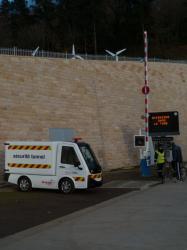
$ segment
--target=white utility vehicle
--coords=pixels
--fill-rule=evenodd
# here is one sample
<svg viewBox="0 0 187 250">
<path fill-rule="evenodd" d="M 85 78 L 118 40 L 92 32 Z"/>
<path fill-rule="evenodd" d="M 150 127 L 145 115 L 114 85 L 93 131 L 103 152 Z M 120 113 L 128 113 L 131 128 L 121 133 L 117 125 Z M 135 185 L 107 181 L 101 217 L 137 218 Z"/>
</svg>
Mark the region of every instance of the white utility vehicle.
<svg viewBox="0 0 187 250">
<path fill-rule="evenodd" d="M 23 141 L 10 141 L 5 143 L 5 179 L 10 183 L 17 184 L 20 191 L 28 191 L 35 188 L 58 189 L 66 194 L 70 193 L 75 189 L 84 189 L 92 187 L 97 187 L 102 185 L 102 170 L 89 144 L 82 142 L 41 142 Z"/>
</svg>

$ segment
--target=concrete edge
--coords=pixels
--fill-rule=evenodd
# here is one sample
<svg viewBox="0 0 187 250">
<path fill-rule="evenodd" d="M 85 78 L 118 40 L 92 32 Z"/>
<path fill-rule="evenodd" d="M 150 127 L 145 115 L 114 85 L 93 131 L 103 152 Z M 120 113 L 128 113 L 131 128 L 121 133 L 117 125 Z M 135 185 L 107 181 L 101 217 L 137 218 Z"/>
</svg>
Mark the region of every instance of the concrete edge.
<svg viewBox="0 0 187 250">
<path fill-rule="evenodd" d="M 156 182 L 158 181 L 155 181 L 148 183 L 144 185 L 141 187 L 140 188 L 141 191 L 146 190 L 151 187 L 154 187 L 161 184 L 161 182 L 160 181 Z"/>
<path fill-rule="evenodd" d="M 0 189 L 6 188 L 11 186 L 10 185 L 5 183 L 0 183 Z"/>
<path fill-rule="evenodd" d="M 0 189 L 1 189 L 9 187 L 15 187 L 16 185 L 17 184 L 13 184 L 6 182 L 0 182 Z"/>
</svg>

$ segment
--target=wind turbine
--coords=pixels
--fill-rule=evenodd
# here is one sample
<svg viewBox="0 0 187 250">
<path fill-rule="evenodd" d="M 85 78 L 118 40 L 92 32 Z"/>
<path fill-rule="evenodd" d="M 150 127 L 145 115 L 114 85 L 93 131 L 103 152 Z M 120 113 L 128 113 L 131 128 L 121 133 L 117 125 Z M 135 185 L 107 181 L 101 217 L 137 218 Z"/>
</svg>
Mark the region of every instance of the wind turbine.
<svg viewBox="0 0 187 250">
<path fill-rule="evenodd" d="M 39 45 L 32 53 L 32 56 L 35 56 L 37 53 L 39 49 Z"/>
<path fill-rule="evenodd" d="M 114 53 L 108 50 L 104 50 L 113 57 L 115 57 L 115 60 L 118 61 L 118 55 L 125 51 L 127 49 L 125 48 L 121 50 L 116 52 L 117 53 Z"/>
<path fill-rule="evenodd" d="M 72 48 L 72 57 L 73 55 L 72 59 L 78 59 L 83 60 L 85 59 L 80 56 L 75 54 L 75 47 L 73 43 Z"/>
</svg>

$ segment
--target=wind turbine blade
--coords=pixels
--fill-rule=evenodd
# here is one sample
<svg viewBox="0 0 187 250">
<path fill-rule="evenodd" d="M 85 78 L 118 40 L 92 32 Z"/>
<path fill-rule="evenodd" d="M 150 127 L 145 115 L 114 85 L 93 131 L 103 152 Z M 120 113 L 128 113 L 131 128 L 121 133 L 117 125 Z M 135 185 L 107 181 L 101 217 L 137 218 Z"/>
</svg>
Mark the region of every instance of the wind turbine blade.
<svg viewBox="0 0 187 250">
<path fill-rule="evenodd" d="M 76 58 L 82 60 L 84 60 L 84 58 L 78 55 L 75 55 Z"/>
<path fill-rule="evenodd" d="M 35 56 L 37 53 L 39 49 L 39 45 L 32 53 L 32 56 Z"/>
<path fill-rule="evenodd" d="M 116 55 L 118 55 L 125 51 L 126 49 L 127 48 L 123 49 L 117 52 Z"/>
<path fill-rule="evenodd" d="M 73 43 L 72 48 L 72 55 L 75 56 L 75 47 Z"/>
<path fill-rule="evenodd" d="M 105 50 L 107 53 L 114 57 L 115 55 L 115 54 L 109 51 L 110 50 Z"/>
</svg>

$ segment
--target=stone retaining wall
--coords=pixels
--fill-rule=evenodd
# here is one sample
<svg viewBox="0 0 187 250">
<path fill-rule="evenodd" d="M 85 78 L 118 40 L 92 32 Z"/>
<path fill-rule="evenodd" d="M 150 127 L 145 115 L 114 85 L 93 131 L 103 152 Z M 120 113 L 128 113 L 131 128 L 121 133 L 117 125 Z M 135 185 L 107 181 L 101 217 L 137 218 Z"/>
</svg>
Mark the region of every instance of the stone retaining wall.
<svg viewBox="0 0 187 250">
<path fill-rule="evenodd" d="M 133 138 L 134 134 L 138 134 L 139 128 L 143 127 L 144 123 L 140 116 L 144 114 L 144 97 L 141 93 L 141 89 L 144 84 L 144 65 L 140 62 L 119 62 L 87 61 L 22 57 L 0 56 L 0 109 L 1 113 L 0 120 L 0 141 L 1 145 L 0 150 L 3 150 L 3 142 L 7 140 L 48 140 L 49 132 L 49 128 L 72 128 L 76 130 L 78 135 L 91 144 L 105 169 L 127 167 L 138 164 L 138 152 L 133 146 Z M 184 157 L 187 161 L 187 107 L 186 103 L 187 97 L 187 65 L 179 64 L 149 63 L 150 105 L 151 112 L 162 111 L 169 111 L 178 110 L 180 115 L 180 127 L 181 135 L 176 137 L 176 141 L 181 145 L 184 153 Z"/>
</svg>

